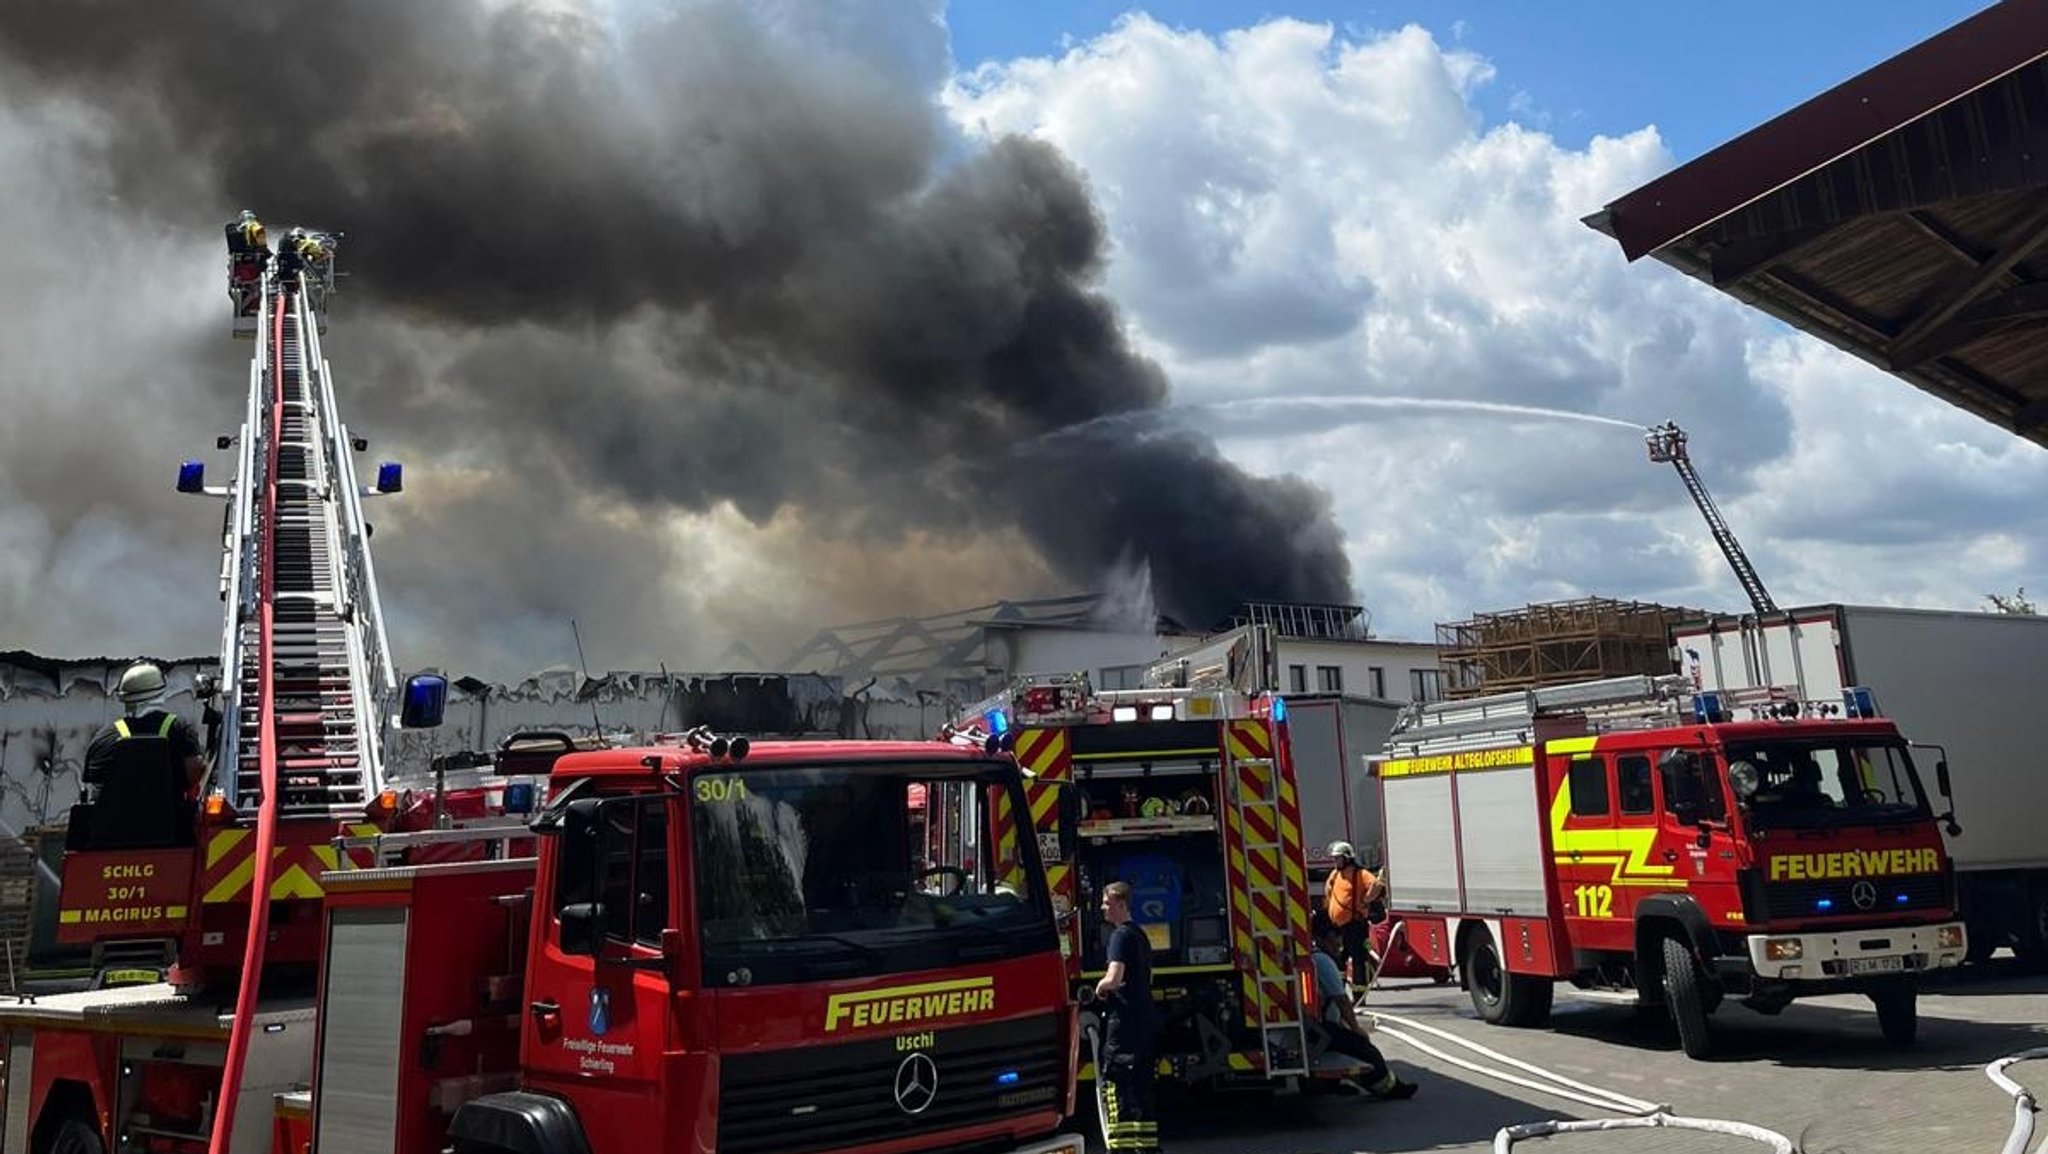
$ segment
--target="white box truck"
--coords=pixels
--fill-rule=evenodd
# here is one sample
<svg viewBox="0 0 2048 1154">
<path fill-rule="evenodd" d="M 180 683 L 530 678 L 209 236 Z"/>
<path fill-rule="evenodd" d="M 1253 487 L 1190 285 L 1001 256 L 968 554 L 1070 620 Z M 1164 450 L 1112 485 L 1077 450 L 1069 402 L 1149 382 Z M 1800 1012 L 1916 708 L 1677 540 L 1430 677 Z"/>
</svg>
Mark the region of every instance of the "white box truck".
<svg viewBox="0 0 2048 1154">
<path fill-rule="evenodd" d="M 1677 655 L 1704 689 L 1795 686 L 1810 700 L 1840 701 L 1843 687 L 1868 687 L 1878 706 L 1915 745 L 1933 746 L 1922 772 L 1945 759 L 1954 789 L 1954 814 L 1962 832 L 1947 839 L 1957 874 L 1959 908 L 1967 924 L 1971 960 L 1980 960 L 2007 944 L 2032 968 L 2048 968 L 2048 740 L 2033 730 L 2034 711 L 2048 706 L 2048 616 L 1920 610 L 1830 604 L 1782 611 L 1765 617 L 1731 616 L 1678 625 L 1672 632 Z"/>
<path fill-rule="evenodd" d="M 1382 864 L 1378 789 L 1366 775 L 1365 756 L 1381 752 L 1402 706 L 1397 702 L 1332 693 L 1286 696 L 1288 727 L 1302 812 L 1303 832 L 1311 891 L 1318 894 L 1333 863 L 1327 852 L 1332 841 L 1343 840 L 1353 843 L 1362 862 L 1375 866 Z"/>
</svg>

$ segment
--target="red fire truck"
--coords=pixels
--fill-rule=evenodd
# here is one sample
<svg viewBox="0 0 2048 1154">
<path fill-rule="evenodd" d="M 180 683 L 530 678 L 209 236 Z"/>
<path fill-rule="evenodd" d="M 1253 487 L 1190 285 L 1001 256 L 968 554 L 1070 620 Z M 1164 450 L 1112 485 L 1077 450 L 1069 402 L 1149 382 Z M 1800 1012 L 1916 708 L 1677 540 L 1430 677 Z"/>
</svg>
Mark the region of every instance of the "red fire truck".
<svg viewBox="0 0 2048 1154">
<path fill-rule="evenodd" d="M 1397 724 L 1385 752 L 1369 759 L 1381 790 L 1393 916 L 1405 922 L 1409 943 L 1432 962 L 1456 965 L 1478 1011 L 1490 1023 L 1530 1026 L 1547 1022 L 1556 982 L 1667 1009 L 1688 1055 L 1705 1058 L 1712 1049 L 1707 1017 L 1727 995 L 1770 1015 L 1802 996 L 1860 991 L 1874 1002 L 1883 1036 L 1901 1045 L 1915 1038 L 1918 976 L 1960 963 L 1966 950 L 1964 927 L 1954 918 L 1952 870 L 1940 829 L 1905 740 L 1876 710 L 1868 690 L 1849 689 L 1838 702 L 1804 702 L 1788 690 L 1699 694 L 1685 678 L 1630 677 L 1412 706 Z M 1941 795 L 1949 795 L 1946 763 L 1934 766 Z"/>
<path fill-rule="evenodd" d="M 1099 915 L 1100 887 L 1119 879 L 1133 886 L 1132 912 L 1154 948 L 1154 993 L 1160 1007 L 1159 1078 L 1200 1087 L 1279 1087 L 1308 1076 L 1336 1078 L 1356 1071 L 1350 1060 L 1325 1052 L 1322 1028 L 1304 1006 L 1316 1005 L 1307 931 L 1309 899 L 1298 797 L 1287 737 L 1285 700 L 1271 693 L 1271 645 L 1263 626 L 1226 634 L 1199 653 L 1162 663 L 1146 674 L 1147 689 L 1095 690 L 1085 674 L 1030 677 L 975 707 L 967 721 L 1005 735 L 1029 779 L 1023 809 L 999 802 L 992 812 L 998 861 L 1014 866 L 1034 841 L 1045 862 L 1075 992 L 1091 987 L 1104 970 L 1108 928 Z M 1081 1079 L 1094 1081 L 1094 1064 L 1084 1052 Z"/>
<path fill-rule="evenodd" d="M 1079 1033 L 1036 843 L 1017 845 L 1002 865 L 949 848 L 930 865 L 914 795 L 981 824 L 992 807 L 1023 811 L 1023 775 L 1001 741 L 761 743 L 697 732 L 623 749 L 556 735 L 516 735 L 493 754 L 447 755 L 428 767 L 393 764 L 383 745 L 394 729 L 440 725 L 446 679 L 391 676 L 359 499 L 400 490 L 396 466 L 382 467 L 377 488 L 357 487 L 348 454 L 364 447 L 339 423 L 315 314 L 328 284 L 264 273 L 246 419 L 234 486 L 210 490 L 196 461 L 180 471 L 180 489 L 229 499 L 223 561 L 223 679 L 208 789 L 163 819 L 172 780 L 107 782 L 72 811 L 58 921 L 68 939 L 94 947 L 94 987 L 0 1003 L 0 1151 L 40 1154 L 607 1154 L 692 1152 L 898 1154 L 937 1149 L 1079 1154 L 1079 1139 L 1056 1134 L 1071 1105 Z"/>
</svg>

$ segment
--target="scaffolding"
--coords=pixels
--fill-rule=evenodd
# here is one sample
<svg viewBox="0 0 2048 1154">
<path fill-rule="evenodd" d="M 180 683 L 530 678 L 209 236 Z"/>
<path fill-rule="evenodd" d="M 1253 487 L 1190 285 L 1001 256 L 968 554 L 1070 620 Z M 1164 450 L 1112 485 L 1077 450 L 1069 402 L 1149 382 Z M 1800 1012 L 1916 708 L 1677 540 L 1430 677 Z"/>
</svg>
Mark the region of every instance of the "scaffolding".
<svg viewBox="0 0 2048 1154">
<path fill-rule="evenodd" d="M 1452 699 L 1559 684 L 1640 674 L 1656 676 L 1680 672 L 1671 649 L 1671 628 L 1680 621 L 1708 616 L 1703 611 L 1607 598 L 1589 598 L 1529 605 L 1520 609 L 1476 614 L 1471 620 L 1437 625 L 1436 638 L 1446 697 Z"/>
<path fill-rule="evenodd" d="M 1362 606 L 1314 603 L 1247 602 L 1229 621 L 1229 629 L 1251 624 L 1268 626 L 1276 636 L 1297 639 L 1362 641 L 1371 639 L 1369 614 Z"/>
</svg>

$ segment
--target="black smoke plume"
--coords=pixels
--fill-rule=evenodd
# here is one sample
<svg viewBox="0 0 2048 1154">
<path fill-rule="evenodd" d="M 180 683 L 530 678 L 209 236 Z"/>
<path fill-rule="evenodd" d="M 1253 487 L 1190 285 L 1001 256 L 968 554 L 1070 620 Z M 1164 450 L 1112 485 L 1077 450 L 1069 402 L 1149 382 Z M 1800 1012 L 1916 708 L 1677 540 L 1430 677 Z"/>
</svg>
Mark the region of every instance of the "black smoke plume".
<svg viewBox="0 0 2048 1154">
<path fill-rule="evenodd" d="M 1348 600 L 1351 577 L 1325 497 L 1302 481 L 1248 476 L 1200 436 L 1157 419 L 1168 394 L 1161 372 L 1131 348 L 1098 281 L 1106 238 L 1079 174 L 1048 145 L 1019 138 L 976 147 L 952 137 L 932 98 L 946 58 L 937 12 L 902 3 L 673 3 L 602 18 L 568 5 L 406 0 L 76 2 L 0 9 L 0 89 L 17 108 L 61 98 L 92 111 L 91 129 L 65 138 L 122 213 L 157 228 L 210 234 L 243 206 L 272 222 L 343 230 L 347 280 L 328 342 L 356 426 L 378 429 L 419 458 L 516 479 L 519 494 L 411 492 L 377 539 L 389 597 L 433 592 L 410 610 L 420 627 L 452 638 L 521 620 L 538 634 L 570 613 L 660 616 L 663 606 L 633 589 L 717 566 L 636 533 L 632 516 L 729 506 L 756 525 L 794 518 L 804 533 L 923 565 L 954 563 L 984 542 L 1026 542 L 1014 572 L 1090 587 L 1123 557 L 1147 562 L 1161 612 L 1207 625 L 1247 598 Z M 942 604 L 901 605 L 900 590 L 832 588 L 832 611 L 936 610 L 1016 592 L 983 565 L 910 583 Z M 690 632 L 689 621 L 613 626 L 615 647 Z M 191 285 L 226 302 L 218 266 Z"/>
</svg>

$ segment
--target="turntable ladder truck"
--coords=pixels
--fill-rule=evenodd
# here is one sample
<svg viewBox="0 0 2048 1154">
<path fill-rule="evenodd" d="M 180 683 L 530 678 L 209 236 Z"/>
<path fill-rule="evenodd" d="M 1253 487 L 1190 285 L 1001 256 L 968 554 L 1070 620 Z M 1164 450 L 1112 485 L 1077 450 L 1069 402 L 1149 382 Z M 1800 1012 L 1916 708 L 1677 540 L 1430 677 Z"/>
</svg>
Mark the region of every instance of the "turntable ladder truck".
<svg viewBox="0 0 2048 1154">
<path fill-rule="evenodd" d="M 81 807 L 65 863 L 66 925 L 102 947 L 102 981 L 90 989 L 0 1004 L 0 1150 L 30 1154 L 913 1154 L 971 1149 L 996 1154 L 1081 1154 L 1079 1140 L 1058 1130 L 1071 1110 L 1079 1032 L 1036 846 L 1027 846 L 998 889 L 993 858 L 918 874 L 910 846 L 912 788 L 978 814 L 995 796 L 1020 809 L 1023 781 L 1014 757 L 992 745 L 957 742 L 760 742 L 694 733 L 626 749 L 555 734 L 514 734 L 494 752 L 437 757 L 433 783 L 383 757 L 389 729 L 439 726 L 447 680 L 419 674 L 396 688 L 381 630 L 357 490 L 318 339 L 314 284 L 281 285 L 266 275 L 237 484 L 216 492 L 188 465 L 180 487 L 231 498 L 226 547 L 225 720 L 217 773 L 179 845 L 104 846 L 91 837 L 92 800 Z M 473 820 L 414 827 L 400 791 L 414 781 L 436 802 L 466 800 Z M 836 799 L 862 799 L 871 822 L 839 823 L 840 842 L 790 850 L 770 828 L 822 829 L 847 811 Z M 893 859 L 876 823 L 905 831 Z M 210 872 L 238 851 L 246 863 L 224 878 Z M 384 469 L 377 491 L 397 492 L 397 470 Z M 836 866 L 875 853 L 864 873 Z"/>
<path fill-rule="evenodd" d="M 58 940 L 92 948 L 94 988 L 0 1007 L 0 1029 L 8 1032 L 6 1115 L 0 1149 L 91 1153 L 111 1142 L 123 1149 L 260 1149 L 267 1140 L 271 1103 L 253 1082 L 292 1084 L 304 1069 L 278 1049 L 309 1032 L 312 998 L 271 995 L 295 987 L 309 996 L 322 945 L 322 874 L 340 863 L 335 839 L 376 833 L 392 825 L 398 798 L 381 743 L 400 697 L 380 611 L 361 498 L 402 488 L 397 464 L 382 465 L 374 490 L 359 484 L 351 452 L 364 447 L 340 421 L 317 313 L 331 287 L 331 264 L 323 273 L 263 274 L 243 422 L 216 447 L 237 452 L 235 476 L 227 486 L 208 486 L 199 460 L 181 464 L 177 488 L 225 501 L 219 593 L 224 606 L 218 710 L 208 701 L 209 777 L 153 837 L 94 818 L 105 806 L 160 806 L 183 782 L 101 787 L 71 810 L 59 897 Z M 201 1132 L 116 1128 L 126 1093 L 189 1094 L 206 1102 Z M 147 1069 L 136 1061 L 144 1053 L 178 1055 Z M 426 680 L 418 691 L 445 693 L 445 684 Z"/>
</svg>

